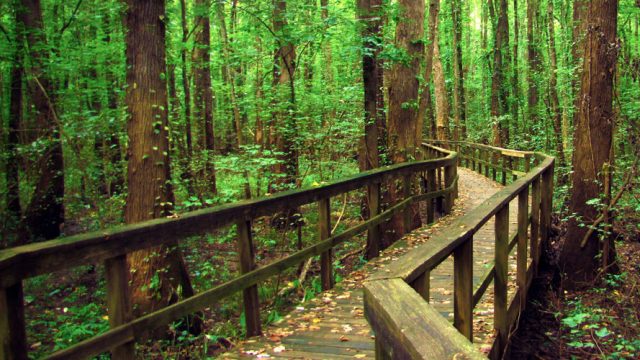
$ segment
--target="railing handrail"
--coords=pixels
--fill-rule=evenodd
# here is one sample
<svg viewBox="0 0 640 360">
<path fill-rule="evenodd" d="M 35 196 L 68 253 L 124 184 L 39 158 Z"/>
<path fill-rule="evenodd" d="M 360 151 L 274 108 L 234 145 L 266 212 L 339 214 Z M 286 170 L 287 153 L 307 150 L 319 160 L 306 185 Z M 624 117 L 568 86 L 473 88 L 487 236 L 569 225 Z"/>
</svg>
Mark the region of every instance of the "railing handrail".
<svg viewBox="0 0 640 360">
<path fill-rule="evenodd" d="M 499 358 L 507 343 L 508 332 L 526 302 L 526 291 L 537 268 L 540 254 L 539 243 L 547 240 L 550 219 L 554 158 L 539 152 L 519 151 L 459 141 L 433 141 L 429 142 L 447 145 L 459 151 L 459 159 L 481 173 L 488 177 L 491 169 L 495 181 L 497 169 L 501 171 L 503 183 L 507 180 L 506 172 L 512 173 L 514 181 L 474 209 L 454 221 L 424 244 L 417 246 L 381 271 L 371 275 L 364 287 L 365 315 L 376 332 L 376 357 L 381 359 L 394 358 L 422 359 L 435 358 L 456 358 L 458 354 L 473 358 L 483 356 L 471 346 L 472 332 L 472 310 L 493 279 L 500 288 L 494 302 L 497 308 L 495 329 L 499 331 L 489 356 Z M 454 258 L 454 327 L 443 318 L 428 304 L 430 271 L 452 254 Z M 496 262 L 483 277 L 478 287 L 473 289 L 472 272 L 473 256 L 472 247 L 473 235 L 494 216 L 496 217 Z M 518 291 L 512 304 L 507 305 L 506 290 L 507 257 L 512 247 L 518 244 Z M 509 203 L 518 197 L 518 230 L 514 237 L 509 234 L 508 213 Z M 527 270 L 527 229 L 531 225 L 532 264 Z M 523 171 L 507 168 L 507 158 L 511 162 L 517 164 L 513 158 L 524 159 Z M 419 314 L 410 316 L 398 308 L 419 307 Z M 404 296 L 394 297 L 389 295 L 390 287 Z M 495 158 L 499 155 L 503 156 L 503 165 L 499 168 Z M 531 215 L 528 206 L 530 185 L 532 189 Z M 451 329 L 461 331 L 457 336 L 451 337 Z M 417 331 L 421 336 L 407 336 L 411 331 Z M 531 169 L 529 160 L 533 158 L 537 165 Z M 473 149 L 473 154 L 465 154 L 464 149 Z M 406 352 L 394 353 L 399 346 Z M 416 303 L 415 297 L 420 295 L 423 300 Z M 477 157 L 474 150 L 481 150 Z M 421 320 L 416 320 L 416 316 L 423 316 Z M 442 318 L 434 320 L 433 315 Z"/>
<path fill-rule="evenodd" d="M 370 236 L 379 236 L 379 224 L 402 211 L 406 213 L 413 202 L 444 197 L 450 210 L 457 187 L 456 167 L 458 162 L 457 152 L 422 143 L 421 150 L 441 157 L 436 159 L 413 161 L 368 171 L 313 188 L 292 190 L 256 199 L 190 212 L 174 217 L 154 220 L 122 227 L 17 247 L 0 251 L 0 311 L 16 315 L 6 321 L 0 321 L 0 353 L 21 358 L 26 356 L 26 348 L 22 280 L 37 275 L 104 260 L 107 276 L 107 302 L 109 313 L 110 330 L 50 355 L 54 359 L 83 358 L 111 350 L 115 357 L 129 358 L 133 352 L 132 343 L 151 330 L 203 309 L 218 301 L 239 291 L 245 291 L 245 309 L 248 335 L 260 333 L 260 319 L 256 284 L 315 255 L 321 255 L 321 273 L 324 290 L 326 277 L 332 277 L 331 248 L 367 230 Z M 130 305 L 128 291 L 125 255 L 136 250 L 172 243 L 189 236 L 204 233 L 234 223 L 238 226 L 238 241 L 241 273 L 238 277 L 159 310 L 135 319 L 130 318 Z M 319 204 L 319 242 L 262 267 L 255 268 L 251 238 L 250 220 L 315 202 Z M 379 208 L 379 200 L 370 204 L 370 218 L 338 234 L 330 235 L 329 201 L 331 197 L 364 187 L 378 198 L 380 194 L 380 185 L 384 180 L 403 178 L 404 198 L 383 212 Z M 443 168 L 444 174 L 440 188 L 433 186 L 425 193 L 411 194 L 412 176 L 422 172 L 434 174 Z"/>
<path fill-rule="evenodd" d="M 138 250 L 162 245 L 170 242 L 205 233 L 234 223 L 240 220 L 249 220 L 315 202 L 323 198 L 339 195 L 359 188 L 372 183 L 380 183 L 389 178 L 445 166 L 456 162 L 457 153 L 451 151 L 446 157 L 442 158 L 401 163 L 359 173 L 315 187 L 285 191 L 262 197 L 179 214 L 175 216 L 158 219 L 41 242 L 0 250 L 0 287 L 7 287 L 23 279 L 106 259 Z M 52 261 L 57 257 L 61 261 Z"/>
</svg>

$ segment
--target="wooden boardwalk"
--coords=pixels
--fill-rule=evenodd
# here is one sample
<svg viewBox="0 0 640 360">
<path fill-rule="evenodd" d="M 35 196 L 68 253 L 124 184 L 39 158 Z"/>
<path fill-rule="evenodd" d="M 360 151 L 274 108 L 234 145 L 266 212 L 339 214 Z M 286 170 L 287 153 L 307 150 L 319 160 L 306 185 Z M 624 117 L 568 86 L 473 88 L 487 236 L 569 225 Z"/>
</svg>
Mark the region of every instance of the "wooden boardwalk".
<svg viewBox="0 0 640 360">
<path fill-rule="evenodd" d="M 265 329 L 263 336 L 241 342 L 232 350 L 219 357 L 225 359 L 252 359 L 271 358 L 294 359 L 374 359 L 374 336 L 364 316 L 362 293 L 362 284 L 368 274 L 378 271 L 384 271 L 385 266 L 416 246 L 429 241 L 430 237 L 453 220 L 479 205 L 498 191 L 502 186 L 468 169 L 458 167 L 459 181 L 459 196 L 452 214 L 440 219 L 436 224 L 418 229 L 406 236 L 361 269 L 352 273 L 333 289 L 322 293 L 316 298 L 298 307 L 282 321 Z M 430 303 L 452 322 L 453 319 L 453 260 L 451 256 L 431 273 Z M 474 237 L 474 288 L 494 259 L 494 222 L 492 218 Z M 493 335 L 493 317 L 492 292 L 491 287 L 474 310 L 474 343 L 485 352 L 490 349 L 490 345 L 484 345 Z M 510 204 L 510 234 L 516 233 L 517 199 Z M 515 249 L 509 258 L 509 289 L 514 288 L 515 264 Z"/>
</svg>

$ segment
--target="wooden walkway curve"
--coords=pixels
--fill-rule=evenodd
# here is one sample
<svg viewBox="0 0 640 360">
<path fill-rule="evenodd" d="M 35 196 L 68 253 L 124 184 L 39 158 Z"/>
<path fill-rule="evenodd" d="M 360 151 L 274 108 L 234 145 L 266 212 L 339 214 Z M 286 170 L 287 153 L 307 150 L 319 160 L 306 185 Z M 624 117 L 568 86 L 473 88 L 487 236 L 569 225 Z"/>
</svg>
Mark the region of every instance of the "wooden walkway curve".
<svg viewBox="0 0 640 360">
<path fill-rule="evenodd" d="M 377 271 L 384 271 L 384 267 L 412 248 L 426 242 L 444 226 L 482 203 L 496 193 L 503 186 L 471 170 L 459 168 L 459 197 L 451 214 L 441 219 L 432 226 L 425 226 L 414 231 L 383 252 L 380 256 L 346 278 L 332 290 L 323 292 L 318 297 L 299 307 L 277 324 L 264 329 L 264 336 L 250 339 L 236 345 L 235 349 L 222 355 L 222 359 L 250 359 L 271 358 L 294 359 L 343 359 L 350 358 L 375 359 L 374 335 L 364 315 L 362 285 L 368 274 Z M 453 258 L 449 257 L 431 273 L 430 303 L 445 317 L 453 322 Z M 474 263 L 473 270 L 474 288 L 476 288 L 494 257 L 494 221 L 490 220 L 474 235 Z M 490 350 L 489 339 L 493 335 L 492 296 L 484 296 L 474 311 L 474 344 L 486 353 Z M 510 234 L 516 231 L 517 198 L 510 207 Z M 510 261 L 510 285 L 515 272 L 515 261 Z M 510 257 L 515 259 L 515 248 Z"/>
</svg>

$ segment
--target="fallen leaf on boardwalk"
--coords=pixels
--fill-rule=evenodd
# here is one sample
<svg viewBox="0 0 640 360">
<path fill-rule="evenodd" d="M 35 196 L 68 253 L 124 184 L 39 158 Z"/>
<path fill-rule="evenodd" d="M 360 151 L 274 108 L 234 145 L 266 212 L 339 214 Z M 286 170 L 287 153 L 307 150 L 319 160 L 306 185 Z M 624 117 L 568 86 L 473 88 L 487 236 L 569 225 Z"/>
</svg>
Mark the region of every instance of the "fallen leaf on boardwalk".
<svg viewBox="0 0 640 360">
<path fill-rule="evenodd" d="M 366 354 L 357 354 L 353 356 L 356 358 L 365 358 L 366 356 Z"/>
<path fill-rule="evenodd" d="M 264 358 L 268 358 L 272 357 L 268 354 L 259 354 L 255 357 L 259 359 Z"/>
<path fill-rule="evenodd" d="M 274 348 L 273 347 L 273 352 L 278 353 L 285 351 L 285 347 L 283 346 L 278 346 Z"/>
<path fill-rule="evenodd" d="M 308 329 L 312 331 L 319 330 L 320 328 L 321 327 L 314 325 L 310 325 Z"/>
<path fill-rule="evenodd" d="M 350 340 L 345 336 L 344 335 L 339 338 L 339 340 L 342 342 L 346 342 Z"/>
<path fill-rule="evenodd" d="M 346 325 L 342 325 L 343 331 L 348 333 L 349 332 L 350 332 L 354 329 L 348 324 L 344 324 Z"/>
</svg>

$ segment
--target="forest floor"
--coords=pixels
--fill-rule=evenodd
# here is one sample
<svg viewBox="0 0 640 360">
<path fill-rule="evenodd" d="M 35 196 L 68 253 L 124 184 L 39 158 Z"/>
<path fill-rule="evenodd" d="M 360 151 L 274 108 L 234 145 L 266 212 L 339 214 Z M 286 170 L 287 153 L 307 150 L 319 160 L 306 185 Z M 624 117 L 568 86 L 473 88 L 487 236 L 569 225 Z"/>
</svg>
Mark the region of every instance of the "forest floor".
<svg viewBox="0 0 640 360">
<path fill-rule="evenodd" d="M 583 290 L 569 291 L 563 290 L 561 278 L 556 267 L 547 263 L 533 283 L 528 304 L 520 323 L 518 331 L 511 340 L 510 359 L 640 359 L 640 237 L 638 233 L 626 234 L 619 232 L 621 240 L 616 243 L 619 272 L 598 277 L 590 288 Z M 552 245 L 558 243 L 565 229 L 557 226 L 558 234 L 552 241 Z M 553 258 L 553 245 L 546 257 Z"/>
</svg>

